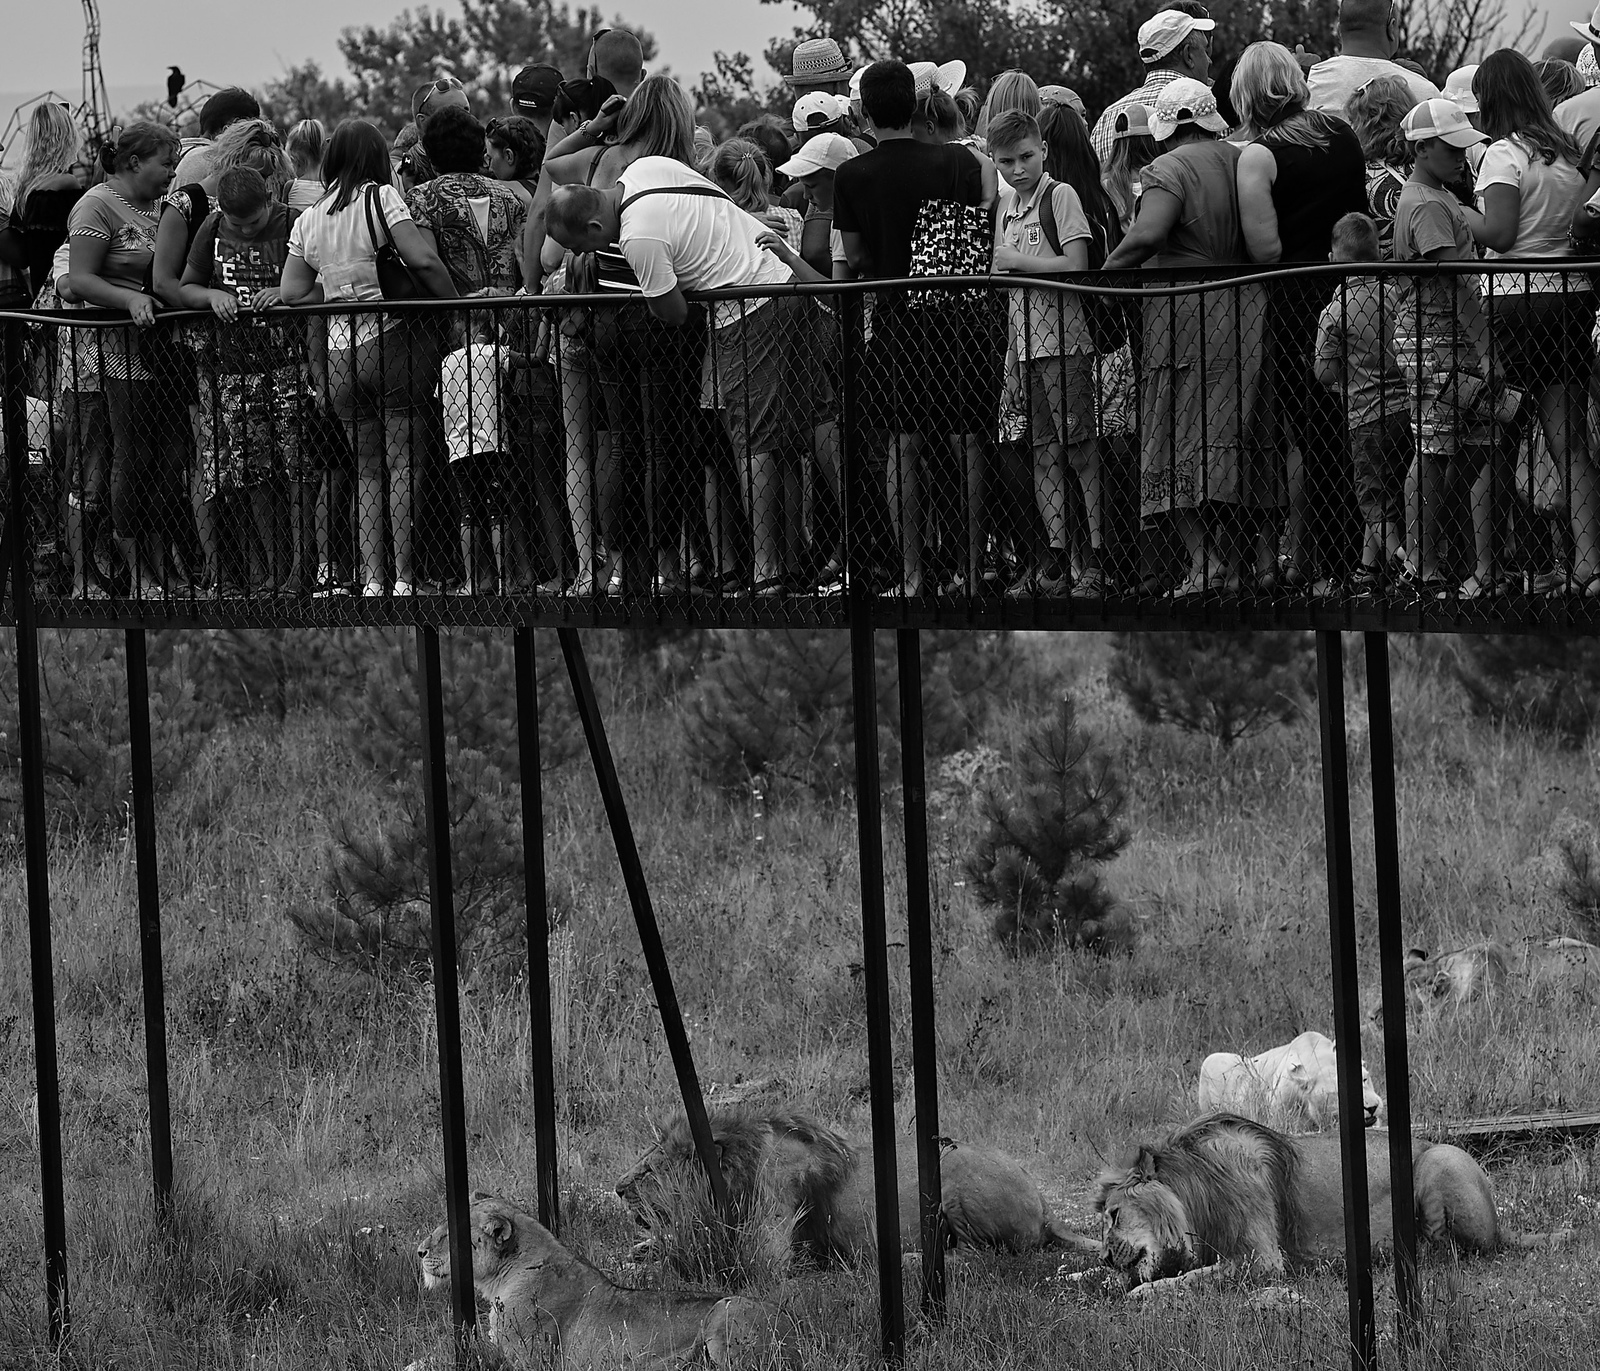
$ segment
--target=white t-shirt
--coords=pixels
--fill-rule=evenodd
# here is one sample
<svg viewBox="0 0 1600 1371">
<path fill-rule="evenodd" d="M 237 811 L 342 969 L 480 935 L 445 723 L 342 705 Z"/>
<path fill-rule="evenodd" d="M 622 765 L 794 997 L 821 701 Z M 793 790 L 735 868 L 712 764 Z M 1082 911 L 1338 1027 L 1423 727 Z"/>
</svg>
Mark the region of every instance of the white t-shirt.
<svg viewBox="0 0 1600 1371">
<path fill-rule="evenodd" d="M 1339 55 L 1315 64 L 1306 75 L 1310 93 L 1309 108 L 1345 117 L 1349 99 L 1360 87 L 1379 76 L 1398 76 L 1409 84 L 1414 102 L 1418 103 L 1440 96 L 1441 92 L 1431 81 L 1387 59 Z"/>
<path fill-rule="evenodd" d="M 1587 153 L 1589 145 L 1600 130 L 1600 86 L 1585 91 L 1555 106 L 1554 115 L 1557 124 L 1574 137 L 1582 153 Z"/>
<path fill-rule="evenodd" d="M 285 199 L 290 208 L 303 212 L 314 206 L 322 197 L 325 191 L 324 183 L 320 179 L 300 178 L 296 177 L 289 185 Z"/>
<path fill-rule="evenodd" d="M 624 202 L 617 244 L 636 274 L 645 298 L 661 297 L 677 286 L 687 291 L 784 283 L 792 279 L 792 271 L 774 255 L 759 247 L 756 239 L 764 227 L 720 192 L 711 181 L 679 162 L 666 157 L 646 157 L 632 163 L 619 178 Z M 717 302 L 713 311 L 713 327 L 724 327 L 757 306 L 757 302 Z M 716 195 L 652 193 L 628 206 L 628 198 L 642 191 L 681 186 L 710 187 Z"/>
<path fill-rule="evenodd" d="M 379 244 L 368 224 L 365 206 L 367 187 L 363 186 L 343 209 L 333 212 L 331 196 L 299 215 L 291 231 L 287 255 L 302 258 L 321 280 L 325 300 L 375 301 L 383 299 L 377 276 L 376 255 Z M 411 221 L 411 214 L 399 192 L 387 182 L 379 187 L 378 203 L 389 226 Z M 347 348 L 352 345 L 349 318 L 329 315 L 329 347 Z M 355 342 L 370 342 L 381 330 L 380 315 L 358 316 Z"/>
<path fill-rule="evenodd" d="M 449 461 L 453 463 L 478 454 L 503 452 L 500 421 L 500 380 L 499 363 L 505 353 L 489 343 L 471 343 L 444 356 L 438 392 L 447 439 Z"/>
<path fill-rule="evenodd" d="M 1521 139 L 1513 136 L 1488 145 L 1476 176 L 1476 193 L 1482 210 L 1484 188 L 1498 184 L 1514 186 L 1520 191 L 1517 237 L 1504 253 L 1489 251 L 1487 257 L 1534 257 L 1565 258 L 1573 256 L 1569 233 L 1572 216 L 1581 200 L 1585 181 L 1574 166 L 1561 157 L 1548 165 L 1533 156 Z M 1558 274 L 1532 274 L 1525 276 L 1499 276 L 1492 278 L 1496 292 L 1562 291 L 1564 278 Z"/>
</svg>

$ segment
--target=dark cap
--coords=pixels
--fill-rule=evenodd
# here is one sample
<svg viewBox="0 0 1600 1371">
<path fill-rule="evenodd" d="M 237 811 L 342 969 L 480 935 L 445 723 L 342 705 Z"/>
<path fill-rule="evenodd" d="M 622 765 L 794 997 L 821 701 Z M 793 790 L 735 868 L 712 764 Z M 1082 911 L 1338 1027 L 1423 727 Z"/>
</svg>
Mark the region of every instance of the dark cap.
<svg viewBox="0 0 1600 1371">
<path fill-rule="evenodd" d="M 524 67 L 514 79 L 511 88 L 511 104 L 518 111 L 548 110 L 553 106 L 563 79 L 562 73 L 556 67 L 546 64 L 535 64 Z"/>
<path fill-rule="evenodd" d="M 230 124 L 241 120 L 259 118 L 261 114 L 260 104 L 255 96 L 242 88 L 232 87 L 218 90 L 207 99 L 200 109 L 198 123 L 202 136 L 213 137 Z"/>
</svg>

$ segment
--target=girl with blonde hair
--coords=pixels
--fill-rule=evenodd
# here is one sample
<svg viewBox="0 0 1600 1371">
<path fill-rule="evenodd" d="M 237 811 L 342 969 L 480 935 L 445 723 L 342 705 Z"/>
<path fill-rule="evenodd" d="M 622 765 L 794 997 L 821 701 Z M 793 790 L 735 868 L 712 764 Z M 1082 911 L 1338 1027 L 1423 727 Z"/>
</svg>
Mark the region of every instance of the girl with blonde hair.
<svg viewBox="0 0 1600 1371">
<path fill-rule="evenodd" d="M 67 108 L 48 100 L 38 103 L 30 115 L 23 160 L 10 206 L 0 205 L 7 218 L 0 226 L 0 261 L 17 271 L 31 300 L 48 279 L 51 257 L 66 238 L 68 216 L 83 192 L 71 170 L 78 155 L 79 134 Z"/>
<path fill-rule="evenodd" d="M 309 209 L 323 194 L 322 160 L 328 132 L 322 122 L 315 119 L 303 119 L 291 128 L 285 140 L 285 149 L 293 166 L 293 179 L 288 186 L 285 198 L 290 207 L 299 210 Z"/>
</svg>

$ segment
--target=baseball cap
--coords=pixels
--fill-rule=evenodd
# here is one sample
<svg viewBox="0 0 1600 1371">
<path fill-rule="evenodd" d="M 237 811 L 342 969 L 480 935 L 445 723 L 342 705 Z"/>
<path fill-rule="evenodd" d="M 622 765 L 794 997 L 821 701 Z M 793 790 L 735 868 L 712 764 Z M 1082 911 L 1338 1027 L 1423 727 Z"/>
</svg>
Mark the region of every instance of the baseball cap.
<svg viewBox="0 0 1600 1371">
<path fill-rule="evenodd" d="M 776 169 L 793 180 L 823 170 L 834 170 L 857 155 L 857 150 L 851 140 L 837 133 L 825 133 L 808 140 L 791 159 Z"/>
<path fill-rule="evenodd" d="M 1157 142 L 1164 142 L 1181 125 L 1190 123 L 1219 135 L 1225 135 L 1230 128 L 1219 112 L 1215 97 L 1205 84 L 1192 78 L 1181 77 L 1168 83 L 1158 94 L 1148 118 L 1148 135 Z"/>
<path fill-rule="evenodd" d="M 803 133 L 815 128 L 835 123 L 850 112 L 850 100 L 826 92 L 814 91 L 806 94 L 796 101 L 792 110 L 792 123 L 795 130 Z"/>
<path fill-rule="evenodd" d="M 528 112 L 548 110 L 553 106 L 563 79 L 562 73 L 556 67 L 546 64 L 535 64 L 523 67 L 513 80 L 511 88 L 511 105 L 520 112 Z"/>
<path fill-rule="evenodd" d="M 1150 136 L 1149 110 L 1143 104 L 1133 103 L 1116 112 L 1113 123 L 1113 141 L 1129 138 Z"/>
<path fill-rule="evenodd" d="M 1453 101 L 1439 96 L 1419 103 L 1404 118 L 1402 126 L 1406 139 L 1412 142 L 1438 138 L 1457 148 L 1464 148 L 1488 141 L 1485 135 L 1472 127 L 1461 107 Z"/>
<path fill-rule="evenodd" d="M 1151 63 L 1172 53 L 1195 31 L 1209 32 L 1215 29 L 1215 21 L 1210 19 L 1197 19 L 1179 10 L 1167 9 L 1159 12 L 1141 26 L 1138 32 L 1139 55 L 1142 62 Z"/>
<path fill-rule="evenodd" d="M 1088 123 L 1087 108 L 1082 98 L 1073 89 L 1057 84 L 1051 84 L 1039 87 L 1039 94 L 1042 105 L 1054 104 L 1072 107 Z"/>
<path fill-rule="evenodd" d="M 1481 108 L 1473 90 L 1473 79 L 1478 70 L 1478 64 L 1471 64 L 1454 69 L 1447 78 L 1441 93 L 1443 98 L 1453 101 L 1467 114 L 1478 113 Z"/>
</svg>

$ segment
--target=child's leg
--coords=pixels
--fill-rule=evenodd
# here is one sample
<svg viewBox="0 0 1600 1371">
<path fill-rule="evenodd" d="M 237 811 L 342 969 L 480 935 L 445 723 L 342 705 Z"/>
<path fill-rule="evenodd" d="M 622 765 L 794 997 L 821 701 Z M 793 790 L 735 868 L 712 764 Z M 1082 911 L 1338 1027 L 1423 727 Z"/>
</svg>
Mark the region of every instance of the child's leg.
<svg viewBox="0 0 1600 1371">
<path fill-rule="evenodd" d="M 1068 432 L 1065 392 L 1061 370 L 1062 357 L 1030 359 L 1026 365 L 1030 438 L 1032 446 L 1035 501 L 1046 531 L 1046 543 L 1039 570 L 1040 578 L 1051 581 L 1060 577 L 1068 561 L 1070 542 L 1064 440 Z"/>
<path fill-rule="evenodd" d="M 251 589 L 272 589 L 275 579 L 273 574 L 275 558 L 278 494 L 274 486 L 266 482 L 257 482 L 246 493 L 250 519 L 245 525 L 249 539 L 249 569 Z"/>
<path fill-rule="evenodd" d="M 1100 572 L 1100 556 L 1104 541 L 1104 503 L 1099 444 L 1094 431 L 1093 383 L 1093 358 L 1087 355 L 1075 355 L 1050 361 L 1059 383 L 1048 388 L 1055 433 L 1060 437 L 1083 500 L 1086 547 L 1073 546 L 1073 562 L 1087 572 Z"/>
</svg>

